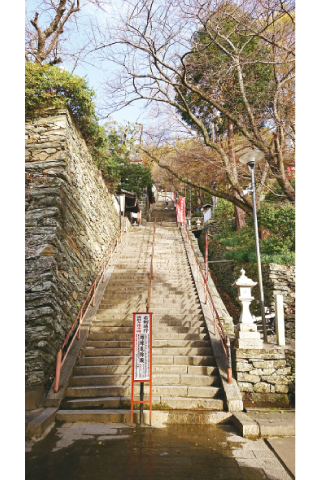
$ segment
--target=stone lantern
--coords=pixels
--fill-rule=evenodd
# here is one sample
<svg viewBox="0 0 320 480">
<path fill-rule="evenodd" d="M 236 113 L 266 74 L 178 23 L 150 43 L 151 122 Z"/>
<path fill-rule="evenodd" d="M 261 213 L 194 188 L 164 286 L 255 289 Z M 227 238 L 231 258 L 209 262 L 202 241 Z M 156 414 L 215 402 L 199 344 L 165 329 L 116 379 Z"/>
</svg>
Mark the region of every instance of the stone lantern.
<svg viewBox="0 0 320 480">
<path fill-rule="evenodd" d="M 263 342 L 257 329 L 257 325 L 255 324 L 249 308 L 251 303 L 254 298 L 252 295 L 251 290 L 257 283 L 246 277 L 245 270 L 242 269 L 240 278 L 232 285 L 238 289 L 239 294 L 238 299 L 242 303 L 242 308 L 239 323 L 235 327 L 236 340 L 235 341 L 235 347 L 251 349 L 254 348 L 263 348 Z"/>
</svg>

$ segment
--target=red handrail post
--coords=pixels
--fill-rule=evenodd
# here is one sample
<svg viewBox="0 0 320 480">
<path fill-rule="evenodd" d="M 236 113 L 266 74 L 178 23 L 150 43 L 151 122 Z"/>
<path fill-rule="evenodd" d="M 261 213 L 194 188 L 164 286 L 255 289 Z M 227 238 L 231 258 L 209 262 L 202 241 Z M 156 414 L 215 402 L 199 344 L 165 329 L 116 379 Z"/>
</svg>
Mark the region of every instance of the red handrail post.
<svg viewBox="0 0 320 480">
<path fill-rule="evenodd" d="M 83 305 L 80 310 L 79 324 L 78 333 L 78 341 L 80 338 L 81 328 L 83 313 Z"/>
<path fill-rule="evenodd" d="M 93 307 L 95 306 L 95 302 L 96 286 L 96 281 L 94 281 L 93 294 L 92 301 L 92 305 Z"/>
<path fill-rule="evenodd" d="M 102 280 L 104 284 L 105 282 L 105 262 L 103 262 L 103 279 Z"/>
<path fill-rule="evenodd" d="M 231 351 L 230 340 L 228 336 L 226 338 L 227 357 L 227 379 L 228 383 L 232 383 L 232 366 Z"/>
<path fill-rule="evenodd" d="M 59 348 L 57 355 L 56 372 L 55 378 L 54 393 L 57 393 L 59 389 L 60 375 L 61 370 L 62 354 L 62 345 L 60 345 Z"/>
</svg>

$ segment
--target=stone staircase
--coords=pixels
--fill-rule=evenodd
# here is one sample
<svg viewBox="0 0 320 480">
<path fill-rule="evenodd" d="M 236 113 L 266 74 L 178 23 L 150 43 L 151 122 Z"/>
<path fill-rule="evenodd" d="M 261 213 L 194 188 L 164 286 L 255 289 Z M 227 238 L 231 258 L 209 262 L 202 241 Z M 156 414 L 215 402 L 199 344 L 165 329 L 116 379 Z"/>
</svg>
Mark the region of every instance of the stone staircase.
<svg viewBox="0 0 320 480">
<path fill-rule="evenodd" d="M 180 232 L 176 225 L 175 210 L 172 210 L 173 202 L 169 202 L 169 210 L 163 210 L 163 202 L 159 200 L 152 214 L 152 219 L 164 212 L 162 227 L 157 221 L 151 303 L 150 310 L 153 314 L 153 388 L 152 392 L 153 410 L 175 410 L 212 411 L 223 410 L 223 394 L 219 376 L 208 334 L 188 262 Z M 109 281 L 95 319 L 91 325 L 89 334 L 80 353 L 65 398 L 57 415 L 57 420 L 70 421 L 90 421 L 93 415 L 99 413 L 99 421 L 109 421 L 110 414 L 117 412 L 117 421 L 121 421 L 121 409 L 130 409 L 132 349 L 132 312 L 145 311 L 148 291 L 150 260 L 153 232 L 153 223 L 147 223 L 147 227 L 136 227 L 131 229 L 126 238 L 126 243 Z M 139 384 L 135 384 L 134 395 L 139 399 Z M 145 384 L 145 399 L 148 399 L 149 385 Z"/>
</svg>

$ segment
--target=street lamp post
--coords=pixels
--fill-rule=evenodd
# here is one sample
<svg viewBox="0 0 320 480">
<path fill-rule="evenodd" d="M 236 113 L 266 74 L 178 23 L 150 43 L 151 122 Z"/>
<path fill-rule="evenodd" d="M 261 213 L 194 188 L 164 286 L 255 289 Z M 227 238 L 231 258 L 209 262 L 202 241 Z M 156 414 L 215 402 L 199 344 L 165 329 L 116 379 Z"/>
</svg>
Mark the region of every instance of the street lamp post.
<svg viewBox="0 0 320 480">
<path fill-rule="evenodd" d="M 255 164 L 261 161 L 264 155 L 261 151 L 257 150 L 252 150 L 242 155 L 239 159 L 240 162 L 248 166 L 250 172 L 251 178 L 251 189 L 246 191 L 251 191 L 252 193 L 253 213 L 254 225 L 255 243 L 257 260 L 258 272 L 258 277 L 260 293 L 261 314 L 262 318 L 264 338 L 264 342 L 267 343 L 268 342 L 266 326 L 265 314 L 264 295 L 262 274 L 259 243 L 258 228 L 256 205 L 255 188 L 255 175 L 254 177 Z"/>
</svg>

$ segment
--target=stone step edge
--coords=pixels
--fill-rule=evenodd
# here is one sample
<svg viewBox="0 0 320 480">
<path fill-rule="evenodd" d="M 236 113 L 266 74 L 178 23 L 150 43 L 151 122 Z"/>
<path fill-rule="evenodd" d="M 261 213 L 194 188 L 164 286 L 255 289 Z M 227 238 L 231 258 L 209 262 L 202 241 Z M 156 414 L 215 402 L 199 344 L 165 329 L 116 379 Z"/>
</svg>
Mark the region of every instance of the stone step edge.
<svg viewBox="0 0 320 480">
<path fill-rule="evenodd" d="M 212 404 L 223 404 L 223 399 L 215 397 L 216 398 L 204 397 L 190 397 L 174 396 L 170 397 L 165 395 L 159 395 L 157 394 L 152 396 L 152 401 L 153 405 L 162 404 L 162 406 L 168 405 L 168 402 L 183 402 L 186 404 L 190 404 L 198 401 L 205 404 L 211 403 Z M 90 397 L 67 397 L 65 400 L 64 405 L 73 403 L 81 405 L 87 403 L 113 403 L 118 402 L 123 404 L 127 403 L 131 404 L 131 396 L 126 395 L 124 396 L 112 396 Z M 134 400 L 139 400 L 139 394 L 134 394 Z M 211 410 L 211 408 L 205 408 L 200 407 L 199 410 Z M 124 407 L 112 407 L 114 408 L 118 408 L 122 410 L 126 408 L 124 404 Z M 69 410 L 69 408 L 65 408 L 65 406 L 62 406 L 62 410 L 64 409 Z M 185 409 L 179 406 L 178 410 L 183 410 Z M 96 409 L 95 405 L 88 408 Z M 109 411 L 109 407 L 104 407 L 103 410 L 108 409 Z M 175 407 L 169 406 L 172 410 Z M 149 399 L 149 395 L 145 396 Z"/>
<path fill-rule="evenodd" d="M 221 411 L 198 411 L 186 410 L 179 412 L 172 410 L 168 411 L 158 410 L 152 410 L 151 421 L 153 425 L 159 424 L 176 423 L 191 424 L 195 423 L 199 424 L 201 420 L 205 421 L 200 423 L 215 424 L 230 423 L 232 413 Z M 109 411 L 103 410 L 59 410 L 56 415 L 56 419 L 60 421 L 73 423 L 79 421 L 98 423 L 125 423 L 130 424 L 131 410 L 110 409 Z M 150 414 L 149 410 L 143 410 L 143 420 L 145 424 L 150 424 Z M 134 409 L 133 416 L 134 423 L 138 423 L 140 416 L 140 412 Z M 82 421 L 77 419 L 82 417 Z"/>
</svg>

